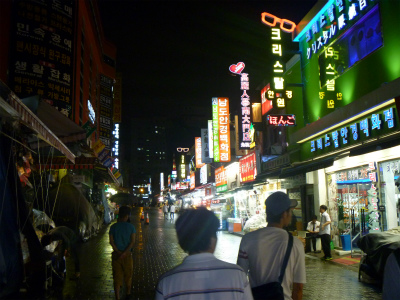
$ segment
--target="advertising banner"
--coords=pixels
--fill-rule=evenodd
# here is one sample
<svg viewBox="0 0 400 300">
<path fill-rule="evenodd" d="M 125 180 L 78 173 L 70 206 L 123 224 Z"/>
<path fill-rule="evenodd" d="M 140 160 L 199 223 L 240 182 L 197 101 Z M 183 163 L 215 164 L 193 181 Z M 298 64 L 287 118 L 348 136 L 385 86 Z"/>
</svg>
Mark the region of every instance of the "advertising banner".
<svg viewBox="0 0 400 300">
<path fill-rule="evenodd" d="M 201 150 L 202 163 L 212 163 L 212 157 L 210 157 L 209 144 L 209 133 L 208 129 L 201 129 L 201 146 L 202 152 Z"/>
<path fill-rule="evenodd" d="M 186 168 L 185 159 L 185 155 L 181 155 L 180 162 L 180 178 L 182 179 L 186 179 Z"/>
<path fill-rule="evenodd" d="M 68 117 L 72 116 L 73 68 L 74 31 L 75 8 L 76 2 L 71 0 L 57 1 L 34 1 L 12 0 L 14 21 L 11 25 L 9 72 L 9 87 L 21 98 L 37 95 Z"/>
<path fill-rule="evenodd" d="M 206 184 L 207 182 L 207 165 L 205 165 L 201 167 L 200 172 L 200 183 L 202 184 Z"/>
<path fill-rule="evenodd" d="M 223 192 L 227 190 L 227 175 L 224 166 L 218 167 L 220 168 L 215 169 L 215 178 L 216 188 L 217 192 Z"/>
<path fill-rule="evenodd" d="M 209 146 L 209 156 L 212 163 L 213 157 L 214 159 L 213 148 L 213 122 L 212 120 L 208 120 L 208 128 Z"/>
<path fill-rule="evenodd" d="M 226 167 L 227 188 L 227 190 L 230 190 L 240 186 L 239 173 L 239 162 L 234 162 Z"/>
<path fill-rule="evenodd" d="M 193 190 L 195 187 L 195 172 L 192 172 L 190 175 L 190 190 Z"/>
<path fill-rule="evenodd" d="M 255 180 L 257 173 L 256 159 L 256 155 L 254 151 L 253 153 L 239 159 L 239 170 L 240 182 L 243 183 L 253 181 Z"/>
<path fill-rule="evenodd" d="M 164 173 L 160 173 L 160 191 L 164 190 Z"/>
<path fill-rule="evenodd" d="M 202 162 L 202 141 L 201 137 L 195 137 L 195 156 L 196 168 L 200 168 L 205 164 L 203 163 Z"/>
<path fill-rule="evenodd" d="M 229 108 L 229 98 L 212 98 L 213 125 L 213 132 L 214 154 L 214 162 L 230 162 L 231 158 L 230 149 L 230 131 Z"/>
<path fill-rule="evenodd" d="M 100 108 L 99 125 L 100 129 L 99 136 L 100 139 L 104 144 L 107 150 L 111 150 L 111 141 L 112 111 L 112 107 L 113 99 L 112 101 L 113 93 L 113 79 L 101 74 L 100 77 Z"/>
</svg>

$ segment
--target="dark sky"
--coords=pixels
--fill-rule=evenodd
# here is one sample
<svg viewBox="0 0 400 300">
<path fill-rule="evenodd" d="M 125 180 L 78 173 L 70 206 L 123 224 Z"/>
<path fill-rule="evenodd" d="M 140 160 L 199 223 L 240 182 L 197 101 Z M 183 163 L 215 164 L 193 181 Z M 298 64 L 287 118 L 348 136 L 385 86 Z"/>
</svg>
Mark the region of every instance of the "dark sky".
<svg viewBox="0 0 400 300">
<path fill-rule="evenodd" d="M 269 12 L 281 18 L 288 19 L 298 23 L 317 1 L 315 0 L 214 1 L 143 1 L 99 0 L 102 22 L 106 37 L 117 45 L 117 71 L 123 73 L 123 122 L 133 116 L 143 116 L 155 114 L 168 114 L 180 117 L 179 106 L 194 107 L 209 107 L 209 115 L 204 118 L 211 117 L 211 97 L 229 97 L 232 104 L 235 99 L 239 100 L 241 94 L 238 77 L 231 76 L 228 70 L 230 65 L 242 61 L 247 65 L 243 72 L 249 73 L 251 95 L 253 100 L 260 102 L 259 93 L 254 90 L 267 75 L 269 64 L 269 55 L 271 47 L 268 43 L 268 36 L 270 29 L 261 22 L 261 12 Z M 194 137 L 181 136 L 182 140 Z"/>
</svg>

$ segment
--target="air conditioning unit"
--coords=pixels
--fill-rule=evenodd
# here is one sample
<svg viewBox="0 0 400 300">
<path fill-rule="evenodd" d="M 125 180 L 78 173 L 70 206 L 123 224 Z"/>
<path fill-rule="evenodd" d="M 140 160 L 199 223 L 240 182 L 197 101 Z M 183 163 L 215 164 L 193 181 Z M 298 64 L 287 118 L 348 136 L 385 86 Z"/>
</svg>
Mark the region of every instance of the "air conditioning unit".
<svg viewBox="0 0 400 300">
<path fill-rule="evenodd" d="M 282 153 L 282 146 L 271 146 L 271 155 L 281 155 Z"/>
</svg>

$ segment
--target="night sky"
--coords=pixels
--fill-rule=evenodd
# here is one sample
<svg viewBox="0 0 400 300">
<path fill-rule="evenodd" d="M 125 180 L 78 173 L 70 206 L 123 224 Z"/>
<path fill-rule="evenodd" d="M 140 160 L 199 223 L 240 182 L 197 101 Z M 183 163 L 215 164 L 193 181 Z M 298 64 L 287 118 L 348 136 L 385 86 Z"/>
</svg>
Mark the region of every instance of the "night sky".
<svg viewBox="0 0 400 300">
<path fill-rule="evenodd" d="M 253 1 L 137 1 L 99 0 L 100 10 L 105 36 L 117 46 L 117 71 L 123 74 L 123 88 L 122 92 L 123 102 L 123 123 L 133 116 L 169 115 L 175 121 L 179 121 L 181 113 L 178 108 L 182 106 L 207 108 L 208 115 L 204 116 L 204 124 L 200 124 L 196 135 L 200 135 L 200 128 L 206 126 L 206 120 L 211 118 L 211 97 L 229 97 L 231 102 L 231 111 L 236 109 L 235 103 L 239 104 L 240 95 L 239 76 L 232 76 L 228 69 L 230 65 L 241 61 L 247 64 L 243 72 L 249 73 L 250 94 L 253 101 L 260 102 L 259 91 L 255 90 L 268 75 L 270 48 L 268 36 L 271 29 L 261 22 L 261 12 L 267 12 L 298 23 L 317 1 L 313 0 L 275 0 Z M 194 138 L 197 127 L 171 138 L 174 142 L 187 144 Z M 293 49 L 297 49 L 297 44 L 293 43 Z"/>
</svg>

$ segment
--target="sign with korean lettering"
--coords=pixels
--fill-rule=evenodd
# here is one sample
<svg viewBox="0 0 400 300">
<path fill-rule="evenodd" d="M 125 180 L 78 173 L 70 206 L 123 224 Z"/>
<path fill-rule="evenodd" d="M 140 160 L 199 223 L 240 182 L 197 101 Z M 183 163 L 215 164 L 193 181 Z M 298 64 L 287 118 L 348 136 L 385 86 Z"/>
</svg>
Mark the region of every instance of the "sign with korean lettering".
<svg viewBox="0 0 400 300">
<path fill-rule="evenodd" d="M 100 132 L 99 137 L 102 141 L 106 147 L 109 151 L 111 148 L 111 139 L 112 117 L 112 104 L 113 91 L 112 93 L 113 87 L 113 79 L 112 79 L 102 74 L 100 76 L 100 109 L 99 124 Z"/>
<path fill-rule="evenodd" d="M 206 164 L 204 165 L 200 168 L 200 184 L 206 184 L 207 182 L 208 177 L 207 174 L 207 166 Z"/>
<path fill-rule="evenodd" d="M 209 138 L 209 130 L 207 129 L 201 129 L 201 148 L 202 146 L 201 153 L 201 159 L 202 163 L 212 163 L 212 157 L 210 157 L 209 144 L 210 139 Z"/>
<path fill-rule="evenodd" d="M 180 160 L 180 178 L 182 179 L 186 179 L 186 170 L 185 155 L 182 154 Z"/>
<path fill-rule="evenodd" d="M 220 167 L 215 169 L 215 178 L 216 188 L 217 192 L 223 192 L 227 190 L 227 175 L 226 170 L 223 165 Z"/>
<path fill-rule="evenodd" d="M 239 148 L 243 150 L 249 150 L 251 141 L 250 135 L 249 130 L 250 132 L 251 116 L 251 105 L 250 98 L 247 92 L 249 89 L 249 78 L 247 73 L 242 73 L 246 65 L 242 62 L 240 62 L 235 65 L 231 65 L 229 69 L 232 73 L 237 74 L 241 76 L 240 81 L 240 89 L 243 91 L 241 97 L 241 120 L 240 125 L 241 129 L 239 135 Z"/>
<path fill-rule="evenodd" d="M 315 139 L 313 139 L 303 144 L 303 150 L 305 155 L 308 151 L 312 156 L 325 154 L 328 152 L 338 150 L 367 140 L 376 138 L 380 136 L 394 131 L 398 129 L 398 116 L 396 112 L 395 106 L 390 106 L 363 117 L 359 118 L 352 122 L 336 128 Z"/>
<path fill-rule="evenodd" d="M 201 137 L 196 137 L 195 140 L 195 156 L 196 168 L 200 168 L 205 164 L 203 163 L 202 162 L 202 141 Z"/>
<path fill-rule="evenodd" d="M 192 172 L 190 175 L 190 190 L 193 190 L 195 187 L 195 172 Z"/>
<path fill-rule="evenodd" d="M 268 89 L 269 91 L 270 89 L 270 84 L 267 84 L 261 91 L 261 97 L 262 111 L 262 115 L 265 115 L 268 111 L 272 109 L 273 105 L 271 100 L 267 98 Z"/>
<path fill-rule="evenodd" d="M 271 27 L 271 40 L 272 50 L 273 60 L 272 58 L 273 73 L 271 85 L 270 89 L 266 91 L 267 99 L 273 102 L 273 107 L 278 109 L 282 109 L 286 107 L 286 102 L 293 98 L 293 92 L 290 90 L 286 90 L 283 75 L 285 71 L 285 67 L 286 65 L 283 59 L 283 51 L 284 53 L 282 42 L 282 31 L 289 33 L 293 32 L 296 26 L 294 22 L 285 19 L 281 19 L 271 14 L 264 12 L 262 15 L 262 22 L 267 26 Z"/>
<path fill-rule="evenodd" d="M 267 124 L 271 126 L 296 126 L 296 119 L 295 115 L 291 114 L 279 114 L 275 115 L 267 115 Z"/>
<path fill-rule="evenodd" d="M 255 152 L 253 152 L 239 159 L 239 174 L 240 182 L 243 183 L 247 182 L 254 181 L 257 175 L 256 156 Z"/>
<path fill-rule="evenodd" d="M 317 14 L 317 18 L 315 18 L 295 37 L 294 41 L 299 42 L 300 41 L 306 43 L 306 58 L 309 59 L 314 55 L 331 43 L 333 39 L 341 35 L 346 30 L 350 28 L 373 8 L 378 1 L 374 0 L 330 0 L 328 5 L 325 5 L 321 11 Z"/>
<path fill-rule="evenodd" d="M 230 130 L 229 107 L 229 98 L 212 98 L 213 112 L 213 132 L 214 154 L 214 162 L 230 162 L 231 158 L 230 147 Z"/>
<path fill-rule="evenodd" d="M 9 70 L 9 87 L 21 98 L 37 95 L 56 108 L 68 118 L 72 113 L 73 68 L 74 28 L 75 1 L 70 0 L 56 1 L 39 1 L 18 0 L 12 1 L 13 13 L 11 28 Z"/>
</svg>

